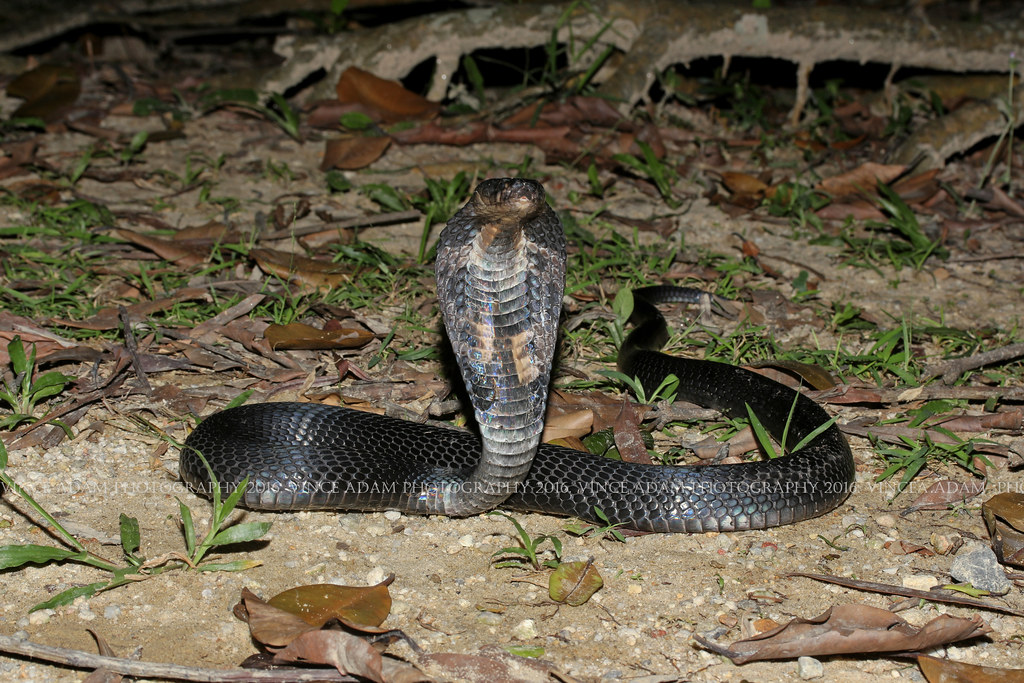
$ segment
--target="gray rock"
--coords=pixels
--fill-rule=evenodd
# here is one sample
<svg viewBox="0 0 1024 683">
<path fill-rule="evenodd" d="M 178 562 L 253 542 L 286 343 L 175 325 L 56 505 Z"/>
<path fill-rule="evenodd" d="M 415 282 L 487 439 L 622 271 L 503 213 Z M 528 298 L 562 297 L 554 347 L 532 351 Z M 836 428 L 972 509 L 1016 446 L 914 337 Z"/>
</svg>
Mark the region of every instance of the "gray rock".
<svg viewBox="0 0 1024 683">
<path fill-rule="evenodd" d="M 991 548 L 976 543 L 965 552 L 961 551 L 952 562 L 950 573 L 956 581 L 969 583 L 976 588 L 986 590 L 997 595 L 1003 595 L 1009 592 L 1012 586 L 1011 582 L 1007 579 Z"/>
<path fill-rule="evenodd" d="M 798 665 L 798 675 L 801 680 L 806 680 L 824 677 L 824 668 L 822 663 L 817 659 L 807 656 L 802 656 L 797 659 Z"/>
</svg>

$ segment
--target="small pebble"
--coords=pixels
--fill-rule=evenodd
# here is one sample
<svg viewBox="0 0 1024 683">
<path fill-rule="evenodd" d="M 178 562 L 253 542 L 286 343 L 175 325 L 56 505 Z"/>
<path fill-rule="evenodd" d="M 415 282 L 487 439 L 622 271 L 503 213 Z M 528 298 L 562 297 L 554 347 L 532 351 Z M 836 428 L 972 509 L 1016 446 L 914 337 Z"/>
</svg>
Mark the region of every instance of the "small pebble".
<svg viewBox="0 0 1024 683">
<path fill-rule="evenodd" d="M 388 510 L 383 513 L 384 517 L 388 520 L 392 522 L 399 520 L 402 516 L 402 513 L 396 510 Z"/>
<path fill-rule="evenodd" d="M 459 544 L 464 547 L 472 547 L 474 544 L 474 538 L 472 534 L 465 534 L 458 539 Z"/>
<path fill-rule="evenodd" d="M 797 659 L 798 665 L 798 676 L 803 680 L 809 680 L 824 677 L 824 668 L 822 663 L 816 659 L 806 656 L 802 656 Z"/>
<path fill-rule="evenodd" d="M 121 609 L 119 605 L 109 605 L 104 608 L 103 615 L 105 619 L 110 620 L 115 620 L 119 617 L 121 613 Z"/>
<path fill-rule="evenodd" d="M 480 611 L 476 617 L 476 622 L 488 626 L 498 626 L 502 623 L 503 619 L 502 615 L 493 612 L 485 611 Z"/>
<path fill-rule="evenodd" d="M 933 587 L 939 585 L 939 581 L 936 577 L 929 575 L 921 574 L 917 575 L 906 576 L 902 580 L 902 584 L 904 588 L 927 591 Z"/>
<path fill-rule="evenodd" d="M 39 625 L 48 623 L 55 611 L 51 609 L 45 609 L 34 612 L 29 615 L 29 625 Z"/>
<path fill-rule="evenodd" d="M 379 566 L 376 566 L 368 572 L 366 578 L 367 584 L 373 586 L 381 583 L 387 576 L 387 574 L 383 568 Z"/>
<path fill-rule="evenodd" d="M 537 631 L 535 622 L 531 619 L 524 619 L 513 627 L 512 632 L 513 637 L 520 640 L 529 640 L 537 637 Z"/>
<path fill-rule="evenodd" d="M 880 527 L 889 528 L 894 528 L 896 525 L 896 520 L 895 516 L 888 514 L 884 514 L 876 517 L 875 521 Z"/>
</svg>

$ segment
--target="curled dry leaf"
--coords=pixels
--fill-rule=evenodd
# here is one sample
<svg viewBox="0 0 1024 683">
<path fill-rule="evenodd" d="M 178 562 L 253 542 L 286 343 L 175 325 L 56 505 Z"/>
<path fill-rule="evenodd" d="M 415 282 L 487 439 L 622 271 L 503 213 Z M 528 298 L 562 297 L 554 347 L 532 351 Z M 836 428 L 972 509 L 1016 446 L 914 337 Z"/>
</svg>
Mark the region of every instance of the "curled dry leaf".
<svg viewBox="0 0 1024 683">
<path fill-rule="evenodd" d="M 319 628 L 310 624 L 298 615 L 270 605 L 247 589 L 243 587 L 240 601 L 233 609 L 235 616 L 248 624 L 252 638 L 258 642 L 270 648 L 278 648 L 286 646 L 302 634 Z"/>
<path fill-rule="evenodd" d="M 549 579 L 549 595 L 553 601 L 574 606 L 582 605 L 603 586 L 603 579 L 598 571 L 593 565 L 593 558 L 583 561 L 563 562 L 554 570 Z"/>
<path fill-rule="evenodd" d="M 273 350 L 290 349 L 318 349 L 361 348 L 374 339 L 374 334 L 362 328 L 346 327 L 331 329 L 319 329 L 308 324 L 294 322 L 286 325 L 270 324 L 263 334 Z"/>
<path fill-rule="evenodd" d="M 814 188 L 828 193 L 834 197 L 869 195 L 874 195 L 879 182 L 887 184 L 899 177 L 907 168 L 903 165 L 888 165 L 871 162 L 867 162 L 850 171 L 823 180 Z"/>
<path fill-rule="evenodd" d="M 54 64 L 43 64 L 17 77 L 8 84 L 6 91 L 8 95 L 26 99 L 13 113 L 11 117 L 38 117 L 49 123 L 61 119 L 76 101 L 81 91 L 80 79 L 74 67 Z"/>
<path fill-rule="evenodd" d="M 0 311 L 0 366 L 6 367 L 11 363 L 7 350 L 7 346 L 15 336 L 20 337 L 25 348 L 35 345 L 37 362 L 55 354 L 71 351 L 81 347 L 76 342 L 62 337 L 40 327 L 30 319 L 12 314 L 7 311 Z"/>
<path fill-rule="evenodd" d="M 286 648 L 275 654 L 274 662 L 299 662 L 334 666 L 341 675 L 352 674 L 379 683 L 384 683 L 381 654 L 371 645 L 360 637 L 339 630 L 316 630 L 303 633 L 292 641 Z"/>
<path fill-rule="evenodd" d="M 638 419 L 631 403 L 627 400 L 622 403 L 614 428 L 614 441 L 622 461 L 649 465 L 653 464 L 639 429 Z"/>
<path fill-rule="evenodd" d="M 202 244 L 194 244 L 173 239 L 164 239 L 123 229 L 115 229 L 110 233 L 126 241 L 149 250 L 153 252 L 163 259 L 184 268 L 190 268 L 206 262 L 209 256 L 209 248 Z"/>
<path fill-rule="evenodd" d="M 703 646 L 730 659 L 736 664 L 762 660 L 858 653 L 918 651 L 987 634 L 992 630 L 977 614 L 967 619 L 941 615 L 919 628 L 914 626 L 887 610 L 856 604 L 834 606 L 814 619 L 795 619 L 784 625 L 751 638 L 737 641 L 727 648 L 710 642 L 698 636 L 696 638 Z"/>
<path fill-rule="evenodd" d="M 581 437 L 591 433 L 594 417 L 591 410 L 575 410 L 571 412 L 558 412 L 545 419 L 542 438 L 546 444 L 558 439 L 566 439 L 572 437 Z"/>
<path fill-rule="evenodd" d="M 811 385 L 814 389 L 822 391 L 834 388 L 836 384 L 834 377 L 826 370 L 817 365 L 781 359 L 769 359 L 771 360 L 757 361 L 749 364 L 749 367 L 758 369 L 763 368 L 780 368 L 796 375 Z"/>
<path fill-rule="evenodd" d="M 982 505 L 982 514 L 985 521 L 995 554 L 1000 563 L 1016 566 L 1024 566 L 1024 493 L 1005 492 L 992 497 Z"/>
<path fill-rule="evenodd" d="M 383 136 L 356 136 L 326 140 L 324 154 L 320 167 L 320 171 L 327 171 L 333 168 L 345 170 L 355 170 L 365 168 L 382 156 L 391 143 L 391 138 Z"/>
<path fill-rule="evenodd" d="M 746 173 L 725 171 L 721 173 L 721 179 L 726 188 L 732 193 L 736 195 L 747 195 L 759 198 L 763 197 L 768 189 L 767 184 L 755 177 Z"/>
<path fill-rule="evenodd" d="M 342 74 L 336 87 L 337 98 L 343 103 L 358 103 L 374 109 L 380 113 L 381 121 L 394 122 L 410 120 L 427 120 L 435 117 L 440 112 L 440 105 L 406 89 L 397 81 L 383 79 L 373 74 L 356 67 L 349 67 Z"/>
<path fill-rule="evenodd" d="M 969 664 L 925 655 L 917 656 L 917 661 L 925 678 L 931 683 L 1024 683 L 1024 669 L 1007 669 Z"/>
</svg>

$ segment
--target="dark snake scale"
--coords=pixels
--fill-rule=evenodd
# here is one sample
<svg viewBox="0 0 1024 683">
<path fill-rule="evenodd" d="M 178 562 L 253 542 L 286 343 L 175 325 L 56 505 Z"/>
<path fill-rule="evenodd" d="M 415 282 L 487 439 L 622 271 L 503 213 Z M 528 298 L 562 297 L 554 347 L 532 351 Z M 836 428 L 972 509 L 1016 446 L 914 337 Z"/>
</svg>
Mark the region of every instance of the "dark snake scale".
<svg viewBox="0 0 1024 683">
<path fill-rule="evenodd" d="M 668 467 L 630 464 L 539 442 L 564 284 L 566 242 L 559 220 L 547 205 L 542 185 L 530 180 L 502 179 L 481 182 L 469 203 L 453 217 L 440 237 L 437 263 L 438 297 L 447 330 L 474 409 L 480 434 L 424 425 L 349 409 L 312 404 L 282 403 L 247 405 L 217 413 L 204 420 L 188 438 L 180 460 L 180 476 L 193 490 L 209 492 L 209 476 L 196 450 L 203 454 L 222 487 L 232 487 L 248 475 L 249 485 L 241 502 L 248 508 L 274 510 L 327 509 L 471 515 L 496 507 L 597 520 L 594 509 L 599 507 L 610 522 L 645 531 L 688 532 L 763 529 L 808 519 L 832 510 L 847 498 L 854 480 L 854 462 L 846 440 L 834 423 L 795 453 L 777 459 L 728 465 Z M 667 324 L 654 303 L 693 300 L 693 289 L 654 287 L 635 291 L 633 330 L 620 351 L 619 368 L 652 392 L 669 373 L 680 378 L 677 398 L 746 418 L 748 405 L 774 437 L 786 434 L 789 447 L 830 420 L 826 412 L 810 398 L 760 375 L 731 365 L 673 357 L 657 351 L 668 338 Z"/>
</svg>

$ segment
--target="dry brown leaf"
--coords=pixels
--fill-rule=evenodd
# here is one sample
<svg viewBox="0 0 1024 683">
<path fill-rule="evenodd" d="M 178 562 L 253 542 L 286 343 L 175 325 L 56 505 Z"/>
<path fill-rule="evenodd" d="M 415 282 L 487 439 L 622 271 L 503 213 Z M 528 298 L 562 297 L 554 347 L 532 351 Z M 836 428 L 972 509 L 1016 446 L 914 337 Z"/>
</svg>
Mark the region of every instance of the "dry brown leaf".
<svg viewBox="0 0 1024 683">
<path fill-rule="evenodd" d="M 346 266 L 312 259 L 287 252 L 263 248 L 252 249 L 250 253 L 264 271 L 314 290 L 331 288 L 347 282 L 350 278 L 351 269 Z"/>
<path fill-rule="evenodd" d="M 90 673 L 81 683 L 119 683 L 125 679 L 123 675 L 104 668 L 98 668 Z M 117 657 L 117 653 L 112 649 L 104 638 L 95 631 L 91 629 L 86 629 L 96 642 L 98 654 L 109 657 Z"/>
<path fill-rule="evenodd" d="M 573 394 L 554 389 L 550 392 L 546 417 L 547 421 L 553 419 L 558 415 L 585 410 L 590 411 L 593 417 L 592 432 L 598 432 L 613 427 L 620 414 L 622 398 L 597 391 L 580 394 Z M 642 406 L 637 406 L 636 409 L 647 409 Z"/>
<path fill-rule="evenodd" d="M 263 335 L 273 350 L 290 349 L 320 349 L 361 348 L 374 339 L 373 333 L 361 328 L 350 327 L 334 329 L 321 329 L 302 323 L 295 322 L 285 325 L 270 324 Z"/>
<path fill-rule="evenodd" d="M 814 213 L 822 219 L 845 220 L 850 217 L 856 220 L 882 220 L 886 217 L 879 208 L 870 202 L 860 199 L 852 199 L 844 203 L 831 203 L 818 210 Z"/>
<path fill-rule="evenodd" d="M 722 182 L 729 191 L 735 194 L 753 196 L 759 198 L 763 197 L 769 186 L 759 179 L 749 174 L 738 172 L 721 172 Z"/>
<path fill-rule="evenodd" d="M 356 67 L 349 67 L 342 74 L 336 87 L 337 98 L 343 103 L 359 103 L 379 111 L 383 121 L 394 122 L 412 120 L 427 120 L 435 117 L 440 112 L 440 105 L 408 90 L 396 81 L 383 79 L 373 74 Z"/>
<path fill-rule="evenodd" d="M 723 459 L 723 463 L 737 462 L 740 455 L 755 451 L 758 447 L 758 443 L 752 429 L 748 425 L 724 442 L 712 435 L 690 446 L 697 457 L 703 460 L 718 458 L 724 447 L 728 456 Z"/>
<path fill-rule="evenodd" d="M 943 615 L 932 620 L 920 628 L 913 626 L 888 610 L 857 604 L 836 605 L 814 619 L 795 619 L 780 627 L 753 637 L 735 642 L 727 648 L 696 637 L 704 646 L 731 659 L 735 664 L 772 659 L 785 659 L 806 656 L 816 657 L 837 654 L 854 654 L 874 652 L 889 652 L 918 651 L 988 634 L 991 630 L 978 614 L 968 618 L 959 618 Z"/>
<path fill-rule="evenodd" d="M 244 587 L 241 593 L 241 600 L 233 609 L 235 616 L 247 623 L 252 637 L 258 642 L 269 647 L 277 648 L 286 646 L 302 634 L 319 628 L 309 624 L 299 616 L 270 605 Z"/>
<path fill-rule="evenodd" d="M 902 200 L 909 204 L 922 204 L 932 198 L 940 189 L 937 178 L 940 169 L 936 168 L 911 176 L 901 178 L 892 185 L 892 190 L 898 194 Z"/>
<path fill-rule="evenodd" d="M 147 249 L 153 252 L 162 258 L 184 268 L 190 268 L 206 262 L 209 256 L 209 249 L 204 245 L 191 244 L 145 235 L 122 229 L 115 229 L 110 232 L 124 240 Z"/>
<path fill-rule="evenodd" d="M 817 390 L 822 391 L 836 387 L 836 381 L 829 372 L 817 365 L 781 359 L 771 359 L 750 363 L 749 367 L 758 369 L 765 368 L 781 368 L 797 375 Z M 793 383 L 781 382 L 791 387 Z"/>
<path fill-rule="evenodd" d="M 308 624 L 319 627 L 332 618 L 369 626 L 379 626 L 388 616 L 391 606 L 391 598 L 387 587 L 394 581 L 394 575 L 390 575 L 382 582 L 373 586 L 363 587 L 354 587 L 329 584 L 318 584 L 301 586 L 286 590 L 267 601 L 269 605 L 300 617 Z"/>
<path fill-rule="evenodd" d="M 567 604 L 571 606 L 579 606 L 587 602 L 603 585 L 603 579 L 593 563 L 593 557 L 585 561 L 562 562 L 549 577 L 549 597 L 555 602 Z"/>
<path fill-rule="evenodd" d="M 335 667 L 341 675 L 351 674 L 362 677 L 378 683 L 384 683 L 381 654 L 366 641 L 361 638 L 339 630 L 317 630 L 304 633 L 296 638 L 283 650 L 275 654 L 274 662 L 297 662 L 329 665 Z"/>
<path fill-rule="evenodd" d="M 1007 669 L 969 664 L 920 654 L 916 659 L 923 674 L 929 683 L 1024 683 L 1024 669 Z"/>
<path fill-rule="evenodd" d="M 846 196 L 875 195 L 878 183 L 889 184 L 906 170 L 905 165 L 889 165 L 872 162 L 867 162 L 854 169 L 823 180 L 815 186 L 815 189 L 826 192 L 836 198 Z"/>
<path fill-rule="evenodd" d="M 365 168 L 382 156 L 391 143 L 391 138 L 384 136 L 356 136 L 326 140 L 324 154 L 319 170 L 326 171 L 334 168 L 346 170 L 355 170 Z"/>
<path fill-rule="evenodd" d="M 982 505 L 982 512 L 997 559 L 1002 563 L 1017 566 L 1024 566 L 1024 493 L 1005 492 L 992 497 Z"/>
<path fill-rule="evenodd" d="M 40 327 L 33 321 L 27 318 L 15 315 L 7 311 L 0 311 L 0 366 L 5 367 L 11 363 L 6 347 L 15 336 L 20 337 L 26 350 L 31 346 L 35 344 L 37 361 L 40 361 L 56 353 L 72 350 L 79 346 L 77 342 L 62 337 Z"/>
<path fill-rule="evenodd" d="M 39 140 L 35 138 L 17 142 L 9 142 L 0 146 L 0 179 L 12 177 L 27 172 L 24 167 L 32 163 L 35 158 Z"/>
<path fill-rule="evenodd" d="M 613 433 L 615 444 L 621 458 L 624 462 L 636 463 L 649 465 L 653 464 L 639 429 L 639 421 L 636 415 L 631 402 L 627 399 L 620 405 L 620 411 L 615 423 Z"/>
<path fill-rule="evenodd" d="M 8 95 L 22 98 L 26 100 L 13 112 L 12 117 L 38 117 L 49 123 L 59 120 L 76 101 L 81 91 L 80 79 L 77 72 L 73 67 L 53 64 L 44 64 L 20 75 L 8 84 L 6 91 Z"/>
<path fill-rule="evenodd" d="M 594 417 L 592 411 L 584 409 L 565 412 L 561 412 L 546 419 L 543 427 L 542 442 L 549 443 L 557 439 L 565 439 L 573 437 L 579 438 L 591 434 Z"/>
</svg>

